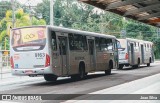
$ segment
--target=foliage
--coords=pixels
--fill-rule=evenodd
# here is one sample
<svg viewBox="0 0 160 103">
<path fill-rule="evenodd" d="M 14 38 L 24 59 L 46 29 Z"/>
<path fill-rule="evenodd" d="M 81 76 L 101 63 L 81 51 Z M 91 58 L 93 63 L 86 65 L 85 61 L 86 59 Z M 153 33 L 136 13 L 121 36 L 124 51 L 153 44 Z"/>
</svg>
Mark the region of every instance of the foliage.
<svg viewBox="0 0 160 103">
<path fill-rule="evenodd" d="M 35 9 L 36 13 L 39 14 L 39 13 L 42 14 L 42 18 L 46 21 L 46 24 L 49 24 L 49 20 L 51 19 L 49 19 L 50 15 L 49 17 L 50 13 L 49 10 L 50 12 L 49 4 L 50 6 L 50 1 L 48 0 L 43 0 L 43 2 L 38 4 L 36 8 Z"/>
<path fill-rule="evenodd" d="M 142 36 L 141 39 L 148 40 L 149 40 L 149 38 L 153 35 L 152 28 L 149 26 L 141 23 L 135 22 L 129 22 L 126 28 L 127 32 L 127 37 L 133 38 L 137 38 L 141 36 Z"/>
<path fill-rule="evenodd" d="M 160 59 L 160 38 L 152 38 L 152 42 L 154 43 L 154 51 L 155 57 L 156 59 Z"/>
<path fill-rule="evenodd" d="M 11 10 L 11 5 L 10 7 L 11 3 L 10 2 L 4 1 L 0 1 L 0 6 L 1 4 L 0 9 L 0 19 L 3 19 L 5 16 L 7 10 Z"/>
<path fill-rule="evenodd" d="M 11 10 L 12 9 L 11 2 L 9 2 L 9 0 L 8 1 L 4 0 L 0 0 L 0 19 L 3 19 L 5 16 L 7 10 Z M 15 0 L 14 3 L 14 4 L 16 7 L 20 7 L 21 6 L 20 3 Z"/>
</svg>

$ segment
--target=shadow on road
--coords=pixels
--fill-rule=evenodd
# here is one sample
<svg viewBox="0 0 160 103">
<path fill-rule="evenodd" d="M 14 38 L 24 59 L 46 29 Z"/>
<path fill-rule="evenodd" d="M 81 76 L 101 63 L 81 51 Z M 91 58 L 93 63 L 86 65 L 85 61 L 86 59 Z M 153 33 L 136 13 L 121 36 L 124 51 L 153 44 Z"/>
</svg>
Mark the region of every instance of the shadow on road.
<svg viewBox="0 0 160 103">
<path fill-rule="evenodd" d="M 33 84 L 30 85 L 39 86 L 44 86 L 48 85 L 51 86 L 64 84 L 76 82 L 84 82 L 90 79 L 96 79 L 94 78 L 98 79 L 106 76 L 110 76 L 110 75 L 106 75 L 102 73 L 100 74 L 90 74 L 86 76 L 83 80 L 78 80 L 72 79 L 68 77 L 68 78 L 61 79 L 54 82 L 47 82 L 47 81 L 39 83 Z M 115 75 L 117 73 L 112 73 L 111 75 Z"/>
<path fill-rule="evenodd" d="M 146 66 L 141 66 L 137 68 L 134 68 L 130 66 L 128 67 L 126 67 L 122 69 L 118 69 L 121 71 L 131 70 L 140 69 L 144 69 L 148 67 Z M 149 67 L 153 67 L 155 66 L 151 66 Z"/>
</svg>

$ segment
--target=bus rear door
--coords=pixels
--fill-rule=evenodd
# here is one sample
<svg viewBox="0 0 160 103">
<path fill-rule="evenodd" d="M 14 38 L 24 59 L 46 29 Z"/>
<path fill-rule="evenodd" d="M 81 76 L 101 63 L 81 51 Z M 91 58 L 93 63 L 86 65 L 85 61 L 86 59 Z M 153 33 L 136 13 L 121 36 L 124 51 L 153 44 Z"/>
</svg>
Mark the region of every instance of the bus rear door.
<svg viewBox="0 0 160 103">
<path fill-rule="evenodd" d="M 115 68 L 118 68 L 119 66 L 119 60 L 118 47 L 118 42 L 120 44 L 118 40 L 114 40 L 114 58 L 115 64 Z"/>
<path fill-rule="evenodd" d="M 144 63 L 144 46 L 145 45 L 141 44 L 141 53 L 142 63 Z"/>
<path fill-rule="evenodd" d="M 89 55 L 90 55 L 90 69 L 91 71 L 95 71 L 96 69 L 96 58 L 95 45 L 95 41 L 94 37 L 87 37 L 88 39 Z"/>
<path fill-rule="evenodd" d="M 68 34 L 64 33 L 59 33 L 61 32 L 57 33 L 58 39 L 58 44 L 59 58 L 59 64 L 61 69 L 61 73 L 63 73 L 60 75 L 67 75 L 68 74 L 69 64 L 69 54 L 68 50 L 69 52 L 68 43 Z"/>
<path fill-rule="evenodd" d="M 130 61 L 131 59 L 131 65 L 134 65 L 135 63 L 135 59 L 134 55 L 135 57 L 134 52 L 134 43 L 130 43 L 130 47 L 131 53 L 130 51 L 131 55 L 129 56 L 131 56 Z"/>
</svg>

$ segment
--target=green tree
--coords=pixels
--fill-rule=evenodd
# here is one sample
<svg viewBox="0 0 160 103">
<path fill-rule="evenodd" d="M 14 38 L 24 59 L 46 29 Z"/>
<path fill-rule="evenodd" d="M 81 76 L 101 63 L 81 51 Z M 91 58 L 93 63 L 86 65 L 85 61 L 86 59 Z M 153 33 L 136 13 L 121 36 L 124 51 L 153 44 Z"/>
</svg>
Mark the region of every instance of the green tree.
<svg viewBox="0 0 160 103">
<path fill-rule="evenodd" d="M 42 3 L 39 3 L 34 10 L 35 10 L 37 14 L 42 14 L 42 18 L 46 21 L 46 24 L 49 24 L 50 18 L 50 1 L 48 0 L 42 0 Z"/>
<path fill-rule="evenodd" d="M 151 36 L 152 38 L 153 32 L 150 26 L 148 26 L 148 25 L 137 22 L 129 21 L 128 25 L 126 26 L 127 36 L 127 37 L 141 39 L 139 38 L 146 40 L 150 40 Z"/>
<path fill-rule="evenodd" d="M 152 38 L 152 42 L 154 43 L 154 51 L 155 57 L 156 59 L 160 59 L 160 38 Z"/>
<path fill-rule="evenodd" d="M 72 27 L 73 23 L 74 24 L 73 28 L 75 25 L 75 23 L 77 23 L 76 25 L 82 25 L 88 21 L 88 17 L 92 16 L 93 14 L 93 7 L 88 5 L 86 5 L 77 1 L 73 0 L 55 0 L 54 7 L 54 25 L 60 26 L 58 25 L 62 24 L 65 27 Z M 47 5 L 50 5 L 50 1 L 48 0 L 43 0 L 43 2 L 38 4 L 37 8 L 35 9 L 36 13 L 41 13 L 43 18 L 44 18 L 47 24 L 49 24 L 50 18 L 49 19 L 50 15 L 49 13 L 50 7 Z"/>
<path fill-rule="evenodd" d="M 7 10 L 11 10 L 11 3 L 6 1 L 0 1 L 0 19 L 3 19 L 5 16 L 5 14 Z"/>
</svg>

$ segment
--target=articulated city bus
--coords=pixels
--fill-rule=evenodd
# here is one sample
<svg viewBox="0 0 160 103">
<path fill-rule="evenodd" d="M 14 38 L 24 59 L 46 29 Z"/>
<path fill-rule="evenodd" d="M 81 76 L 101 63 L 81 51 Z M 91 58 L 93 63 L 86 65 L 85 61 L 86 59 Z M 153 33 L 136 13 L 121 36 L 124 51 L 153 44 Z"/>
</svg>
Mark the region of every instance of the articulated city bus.
<svg viewBox="0 0 160 103">
<path fill-rule="evenodd" d="M 60 76 L 70 76 L 73 78 L 77 78 L 82 79 L 88 72 L 101 71 L 105 71 L 105 74 L 110 74 L 112 68 L 117 68 L 118 64 L 118 56 L 117 41 L 116 37 L 109 35 L 101 34 L 90 32 L 83 31 L 64 28 L 60 27 L 52 26 L 31 26 L 33 27 L 28 27 L 16 28 L 11 30 L 10 53 L 12 73 L 14 75 L 23 75 L 32 76 L 43 75 L 46 81 L 54 81 Z"/>
<path fill-rule="evenodd" d="M 138 68 L 139 66 L 139 65 L 143 64 L 147 64 L 147 66 L 150 66 L 150 63 L 154 62 L 153 44 L 152 42 L 140 40 L 128 38 L 124 39 L 118 39 L 118 40 L 120 44 L 118 44 L 119 56 L 119 69 L 123 69 L 124 65 L 126 66 L 130 66 L 129 65 L 133 67 L 134 68 Z"/>
</svg>

